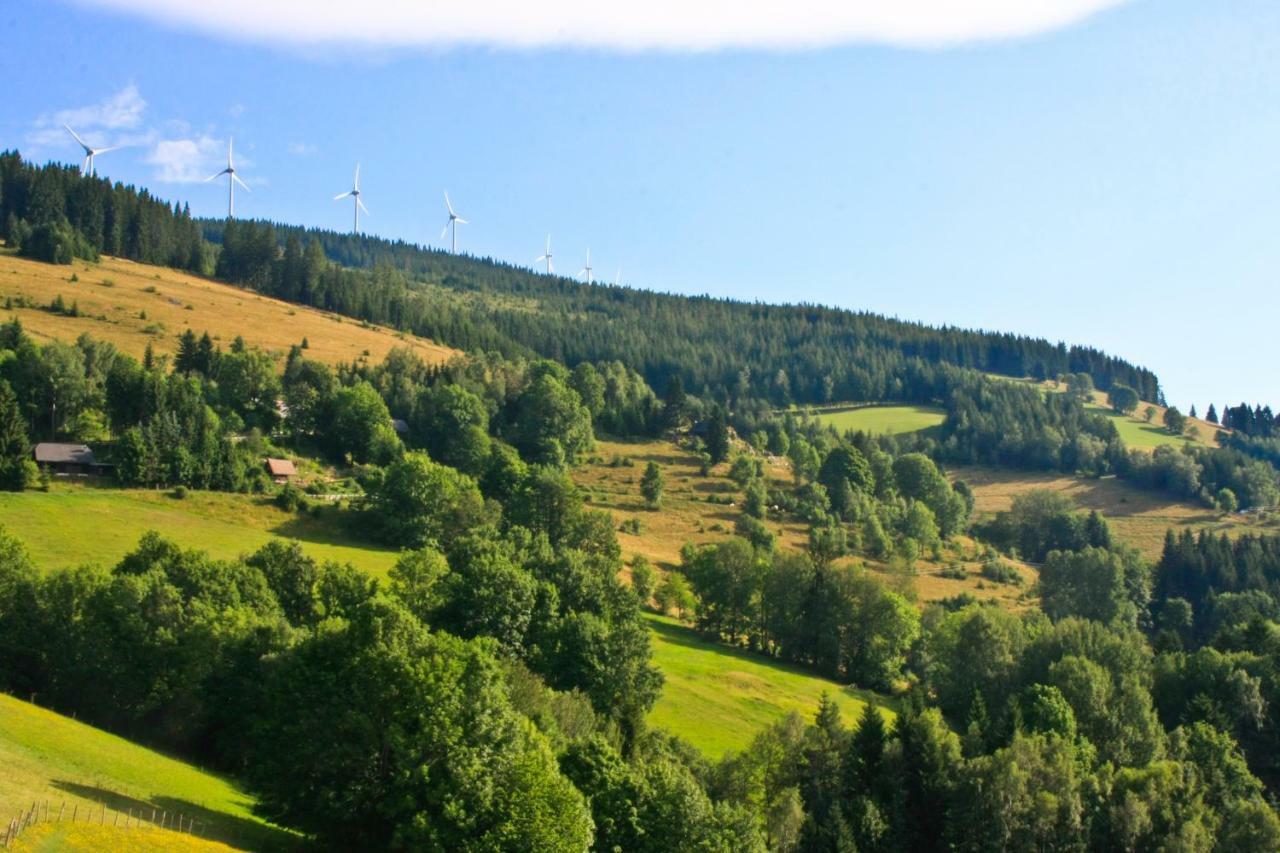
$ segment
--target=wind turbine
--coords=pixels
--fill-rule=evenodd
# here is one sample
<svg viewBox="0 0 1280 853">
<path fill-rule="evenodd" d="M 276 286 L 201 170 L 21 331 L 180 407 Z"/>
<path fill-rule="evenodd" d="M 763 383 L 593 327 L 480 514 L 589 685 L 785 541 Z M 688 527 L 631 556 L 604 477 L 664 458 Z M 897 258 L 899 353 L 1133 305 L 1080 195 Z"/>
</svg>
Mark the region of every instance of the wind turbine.
<svg viewBox="0 0 1280 853">
<path fill-rule="evenodd" d="M 228 202 L 228 218 L 234 218 L 234 188 L 237 183 L 247 192 L 251 190 L 239 177 L 233 165 L 233 140 L 229 138 L 227 168 L 207 178 L 205 182 L 210 182 L 224 175 L 228 176 L 229 193 Z"/>
<path fill-rule="evenodd" d="M 448 194 L 446 190 L 444 194 L 449 217 L 441 234 L 442 239 L 452 226 L 453 231 L 452 238 L 452 253 L 456 254 L 457 249 L 456 244 L 456 228 L 457 224 L 469 224 L 468 221 L 460 217 L 453 209 Z"/>
<path fill-rule="evenodd" d="M 534 263 L 545 261 L 547 274 L 550 275 L 553 273 L 553 265 L 552 261 L 553 257 L 551 247 L 551 237 L 548 233 L 546 244 L 546 249 L 543 255 L 535 258 Z"/>
<path fill-rule="evenodd" d="M 590 249 L 588 247 L 586 261 L 584 268 L 579 273 L 579 277 L 585 273 L 586 277 L 586 281 L 589 285 L 593 283 L 593 270 L 591 263 Z"/>
<path fill-rule="evenodd" d="M 96 149 L 87 144 L 76 132 L 64 123 L 64 127 L 81 147 L 84 151 L 85 157 L 82 167 L 82 174 L 86 176 L 92 176 L 96 174 L 95 165 L 95 156 L 101 154 L 118 149 L 120 146 L 101 148 Z"/>
<path fill-rule="evenodd" d="M 359 216 L 362 209 L 367 215 L 369 212 L 360 198 L 361 194 L 359 183 L 360 165 L 356 164 L 353 187 L 350 191 L 338 195 L 334 197 L 335 201 L 348 197 L 353 197 L 354 221 L 354 229 L 353 233 L 359 234 Z"/>
<path fill-rule="evenodd" d="M 615 287 L 619 286 L 620 282 L 621 269 L 622 268 L 618 267 L 616 272 L 614 281 L 613 283 Z"/>
</svg>

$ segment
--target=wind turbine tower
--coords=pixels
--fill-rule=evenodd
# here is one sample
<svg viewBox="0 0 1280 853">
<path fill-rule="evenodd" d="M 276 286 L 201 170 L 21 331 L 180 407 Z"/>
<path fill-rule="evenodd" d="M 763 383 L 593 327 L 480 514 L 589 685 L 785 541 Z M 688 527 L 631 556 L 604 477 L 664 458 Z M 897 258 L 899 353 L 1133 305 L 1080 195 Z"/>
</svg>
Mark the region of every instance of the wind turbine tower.
<svg viewBox="0 0 1280 853">
<path fill-rule="evenodd" d="M 234 218 L 234 189 L 237 182 L 246 192 L 250 191 L 248 186 L 239 177 L 233 163 L 233 140 L 229 139 L 227 167 L 223 170 L 207 178 L 205 182 L 210 182 L 224 175 L 228 176 L 229 193 L 228 202 L 228 218 Z"/>
<path fill-rule="evenodd" d="M 370 214 L 361 199 L 361 192 L 359 186 L 360 165 L 356 164 L 353 184 L 353 188 L 349 191 L 338 195 L 334 197 L 335 201 L 348 197 L 353 198 L 354 220 L 353 233 L 359 234 L 359 221 L 360 211 L 363 210 L 366 214 Z"/>
<path fill-rule="evenodd" d="M 590 250 L 588 247 L 585 266 L 579 273 L 580 276 L 585 274 L 586 283 L 593 284 L 593 269 L 591 265 L 591 255 Z"/>
<path fill-rule="evenodd" d="M 551 246 L 551 237 L 548 233 L 546 244 L 546 248 L 544 254 L 534 259 L 534 263 L 539 263 L 545 261 L 547 274 L 550 275 L 554 273 L 552 260 L 553 258 Z"/>
<path fill-rule="evenodd" d="M 116 150 L 121 146 L 101 148 L 96 149 L 87 144 L 76 132 L 64 123 L 64 127 L 81 147 L 84 151 L 85 157 L 82 167 L 82 175 L 87 176 L 93 176 L 96 174 L 95 163 L 95 156 L 111 151 Z"/>
<path fill-rule="evenodd" d="M 460 217 L 452 207 L 448 193 L 445 191 L 444 195 L 449 216 L 445 226 L 441 234 L 442 239 L 448 231 L 452 228 L 452 246 L 451 253 L 457 254 L 457 233 L 456 229 L 458 224 L 469 224 L 468 221 Z"/>
</svg>

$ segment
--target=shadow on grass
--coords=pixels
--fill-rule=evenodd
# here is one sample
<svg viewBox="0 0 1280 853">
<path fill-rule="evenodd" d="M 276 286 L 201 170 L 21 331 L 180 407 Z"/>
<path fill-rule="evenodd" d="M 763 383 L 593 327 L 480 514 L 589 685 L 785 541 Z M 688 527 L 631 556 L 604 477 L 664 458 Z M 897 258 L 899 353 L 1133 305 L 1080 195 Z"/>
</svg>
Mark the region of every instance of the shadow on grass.
<svg viewBox="0 0 1280 853">
<path fill-rule="evenodd" d="M 349 547 L 368 551 L 395 554 L 399 550 L 354 535 L 348 531 L 355 517 L 331 508 L 323 508 L 321 517 L 299 514 L 269 528 L 268 532 L 275 536 L 307 543 Z"/>
<path fill-rule="evenodd" d="M 694 629 L 653 614 L 646 614 L 646 620 L 651 630 L 665 641 L 684 648 L 713 653 L 737 660 L 761 665 L 787 673 L 828 682 L 831 692 L 845 694 L 863 701 L 871 702 L 896 713 L 898 704 L 892 699 L 865 688 L 839 683 L 809 669 L 739 647 L 731 646 L 706 637 Z"/>
<path fill-rule="evenodd" d="M 303 849 L 308 846 L 304 838 L 284 829 L 210 809 L 183 799 L 161 796 L 148 800 L 141 800 L 99 787 L 63 780 L 53 780 L 54 787 L 71 795 L 92 801 L 122 815 L 131 814 L 144 822 L 150 822 L 154 811 L 157 823 L 164 812 L 170 821 L 180 814 L 184 820 L 195 820 L 195 828 L 193 835 L 243 849 L 267 851 L 289 851 Z M 108 814 L 104 822 L 111 824 L 115 816 Z"/>
</svg>

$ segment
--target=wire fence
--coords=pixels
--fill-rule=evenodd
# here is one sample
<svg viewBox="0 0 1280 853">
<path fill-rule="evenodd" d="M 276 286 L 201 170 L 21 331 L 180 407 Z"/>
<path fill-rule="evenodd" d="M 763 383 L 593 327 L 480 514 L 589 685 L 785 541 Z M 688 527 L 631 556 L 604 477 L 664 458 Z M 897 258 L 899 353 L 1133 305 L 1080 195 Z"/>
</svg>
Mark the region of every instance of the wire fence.
<svg viewBox="0 0 1280 853">
<path fill-rule="evenodd" d="M 97 806 L 72 802 L 70 810 L 65 800 L 59 803 L 55 810 L 47 800 L 42 803 L 38 801 L 25 808 L 3 828 L 3 849 L 10 849 L 27 829 L 43 823 L 78 823 L 112 827 L 127 830 L 143 828 L 163 829 L 198 836 L 203 823 L 184 814 L 157 808 L 132 808 L 122 811 L 108 808 L 105 804 Z"/>
</svg>

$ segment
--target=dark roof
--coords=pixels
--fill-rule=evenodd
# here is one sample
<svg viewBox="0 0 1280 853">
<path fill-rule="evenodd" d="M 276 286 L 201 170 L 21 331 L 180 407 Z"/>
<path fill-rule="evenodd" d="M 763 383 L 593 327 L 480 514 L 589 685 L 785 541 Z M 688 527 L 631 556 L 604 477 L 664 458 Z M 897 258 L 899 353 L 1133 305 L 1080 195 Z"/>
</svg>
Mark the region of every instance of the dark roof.
<svg viewBox="0 0 1280 853">
<path fill-rule="evenodd" d="M 296 470 L 293 462 L 285 459 L 267 458 L 266 464 L 271 475 L 276 476 L 291 476 L 295 474 Z"/>
<path fill-rule="evenodd" d="M 391 422 L 393 429 L 399 434 L 405 434 L 409 431 L 409 427 L 407 421 L 399 418 L 393 418 Z"/>
<path fill-rule="evenodd" d="M 66 463 L 88 465 L 94 464 L 94 458 L 92 450 L 86 445 L 78 444 L 45 442 L 37 444 L 34 450 L 35 460 L 39 463 Z"/>
</svg>

